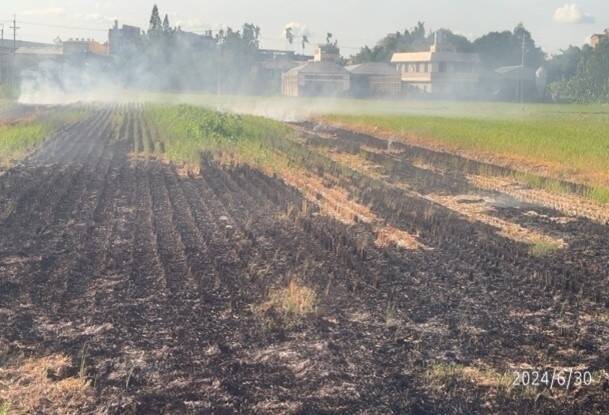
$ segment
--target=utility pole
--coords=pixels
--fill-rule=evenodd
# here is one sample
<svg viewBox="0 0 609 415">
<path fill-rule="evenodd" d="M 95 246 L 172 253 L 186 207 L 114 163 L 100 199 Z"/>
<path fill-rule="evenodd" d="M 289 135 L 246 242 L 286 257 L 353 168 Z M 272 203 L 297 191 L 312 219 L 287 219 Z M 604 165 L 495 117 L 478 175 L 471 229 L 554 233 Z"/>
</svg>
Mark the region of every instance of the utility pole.
<svg viewBox="0 0 609 415">
<path fill-rule="evenodd" d="M 5 78 L 6 78 L 5 69 L 5 64 L 1 61 L 3 60 L 1 56 L 0 57 L 0 83 L 4 82 Z M 4 47 L 4 24 L 0 24 L 0 48 Z"/>
<path fill-rule="evenodd" d="M 11 90 L 15 88 L 17 84 L 16 75 L 16 58 L 17 42 L 16 44 L 17 31 L 19 28 L 16 21 L 16 15 L 14 15 L 13 22 L 12 26 L 10 27 L 13 31 L 13 50 L 12 57 L 10 65 L 11 65 L 10 72 L 10 80 Z"/>
<path fill-rule="evenodd" d="M 10 28 L 13 30 L 13 53 L 15 53 L 17 48 L 16 43 L 16 38 L 17 30 L 21 28 L 17 26 L 16 17 L 16 15 L 14 15 L 13 24 Z"/>
<path fill-rule="evenodd" d="M 524 77 L 525 61 L 526 43 L 525 34 L 523 30 L 522 36 L 522 40 L 521 61 L 520 84 L 520 98 L 521 104 L 524 110 L 524 95 L 525 91 L 524 84 Z"/>
</svg>

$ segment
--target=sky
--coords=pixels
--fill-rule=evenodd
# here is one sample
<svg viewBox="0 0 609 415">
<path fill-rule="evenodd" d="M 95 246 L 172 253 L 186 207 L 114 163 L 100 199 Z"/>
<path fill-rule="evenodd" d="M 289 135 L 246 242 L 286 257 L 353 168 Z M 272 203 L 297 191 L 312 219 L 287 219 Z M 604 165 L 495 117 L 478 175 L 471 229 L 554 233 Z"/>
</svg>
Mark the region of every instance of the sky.
<svg viewBox="0 0 609 415">
<path fill-rule="evenodd" d="M 574 3 L 567 0 L 324 0 L 233 0 L 229 1 L 189 0 L 157 0 L 161 15 L 168 14 L 172 25 L 181 25 L 184 30 L 200 32 L 228 27 L 238 28 L 245 22 L 255 23 L 262 28 L 262 47 L 282 49 L 290 48 L 283 36 L 284 27 L 290 25 L 297 36 L 303 33 L 308 35 L 312 44 L 321 42 L 330 31 L 338 41 L 343 55 L 348 56 L 355 53 L 364 44 L 372 46 L 386 34 L 414 26 L 419 21 L 423 21 L 428 29 L 447 28 L 473 39 L 490 31 L 511 30 L 521 21 L 531 31 L 536 41 L 547 53 L 554 53 L 571 45 L 583 45 L 591 34 L 601 32 L 609 26 L 609 0 L 578 0 Z M 91 38 L 101 41 L 107 40 L 107 30 L 116 18 L 121 23 L 147 28 L 153 0 L 2 0 L 0 7 L 0 27 L 4 23 L 4 38 L 12 38 L 11 19 L 17 15 L 18 39 L 51 43 L 54 39 Z M 291 48 L 300 51 L 300 46 L 295 44 Z"/>
</svg>

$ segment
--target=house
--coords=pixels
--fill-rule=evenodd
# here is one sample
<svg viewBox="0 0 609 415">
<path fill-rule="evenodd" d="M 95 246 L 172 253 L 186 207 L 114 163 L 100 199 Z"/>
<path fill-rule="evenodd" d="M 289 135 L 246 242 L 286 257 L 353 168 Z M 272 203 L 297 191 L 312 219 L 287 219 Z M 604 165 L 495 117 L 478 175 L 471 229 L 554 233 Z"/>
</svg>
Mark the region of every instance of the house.
<svg viewBox="0 0 609 415">
<path fill-rule="evenodd" d="M 596 48 L 604 39 L 608 39 L 609 37 L 609 28 L 605 29 L 604 33 L 600 34 L 596 34 L 592 35 L 590 39 L 590 43 L 593 48 Z"/>
<path fill-rule="evenodd" d="M 14 43 L 13 39 L 2 39 L 0 42 L 0 84 L 3 84 L 15 82 L 16 75 L 25 67 L 36 65 L 40 62 L 50 57 L 54 59 L 60 56 L 60 52 L 54 45 L 50 44 L 17 40 Z"/>
<path fill-rule="evenodd" d="M 351 95 L 358 98 L 373 97 L 395 97 L 400 95 L 401 91 L 401 82 L 400 75 L 394 66 L 385 62 L 371 62 L 347 66 L 346 69 L 351 73 Z"/>
<path fill-rule="evenodd" d="M 343 96 L 347 95 L 350 89 L 350 73 L 342 66 L 338 63 L 340 60 L 340 52 L 336 44 L 328 44 L 324 45 L 320 45 L 313 60 L 291 69 L 282 75 L 282 93 L 286 96 Z"/>
<path fill-rule="evenodd" d="M 340 51 L 337 45 L 330 43 L 325 44 L 321 45 L 319 44 L 314 57 L 314 61 L 319 62 L 331 62 L 338 63 L 340 60 Z"/>
<path fill-rule="evenodd" d="M 313 59 L 313 56 L 302 55 L 298 54 L 293 51 L 289 51 L 268 49 L 258 49 L 256 66 L 254 67 L 255 93 L 272 95 L 281 93 L 282 85 L 282 74 Z"/>
<path fill-rule="evenodd" d="M 110 55 L 119 55 L 135 53 L 140 47 L 142 38 L 141 35 L 141 30 L 139 27 L 124 25 L 120 29 L 119 26 L 118 21 L 115 20 L 113 28 L 109 29 L 108 42 L 108 51 Z"/>
<path fill-rule="evenodd" d="M 64 56 L 62 48 L 55 45 L 50 46 L 28 47 L 20 47 L 15 52 L 15 62 L 16 74 L 23 70 L 32 68 L 37 66 L 44 62 L 52 61 L 55 62 L 64 62 Z"/>
<path fill-rule="evenodd" d="M 14 47 L 18 48 L 23 47 L 41 47 L 52 46 L 51 44 L 36 42 L 25 41 L 19 40 L 8 39 L 0 39 L 0 51 L 5 51 L 12 52 Z"/>
<path fill-rule="evenodd" d="M 436 96 L 453 97 L 466 97 L 475 94 L 479 83 L 479 66 L 480 60 L 478 54 L 457 52 L 450 45 L 442 43 L 442 31 L 436 33 L 434 42 L 429 51 L 419 52 L 395 53 L 390 61 L 396 66 L 401 76 L 403 88 L 407 93 L 428 94 Z"/>
<path fill-rule="evenodd" d="M 78 55 L 82 54 L 103 55 L 108 55 L 108 44 L 103 44 L 93 40 L 89 39 L 71 39 L 66 41 L 62 42 L 63 52 L 64 55 Z"/>
</svg>

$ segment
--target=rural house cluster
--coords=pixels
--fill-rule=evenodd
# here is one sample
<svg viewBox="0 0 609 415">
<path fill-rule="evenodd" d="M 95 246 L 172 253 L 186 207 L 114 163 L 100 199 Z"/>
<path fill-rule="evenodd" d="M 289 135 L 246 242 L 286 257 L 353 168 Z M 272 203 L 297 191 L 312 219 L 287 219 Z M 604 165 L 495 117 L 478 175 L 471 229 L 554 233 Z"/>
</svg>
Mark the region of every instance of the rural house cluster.
<svg viewBox="0 0 609 415">
<path fill-rule="evenodd" d="M 433 33 L 433 43 L 427 50 L 395 53 L 385 62 L 353 63 L 342 57 L 338 43 L 328 38 L 326 43 L 318 45 L 315 55 L 309 56 L 290 50 L 275 50 L 258 48 L 258 39 L 253 39 L 253 47 L 248 60 L 228 59 L 219 44 L 219 39 L 210 32 L 201 34 L 185 31 L 178 27 L 171 31 L 174 41 L 187 46 L 185 52 L 192 61 L 174 60 L 183 67 L 183 77 L 192 79 L 178 88 L 219 92 L 243 92 L 256 95 L 280 95 L 296 97 L 314 97 L 319 96 L 369 98 L 429 97 L 450 98 L 477 98 L 506 100 L 525 99 L 539 100 L 545 97 L 547 81 L 545 69 L 521 65 L 490 68 L 482 66 L 478 53 L 458 51 L 445 37 L 443 29 Z M 18 75 L 53 62 L 59 67 L 67 62 L 80 68 L 93 63 L 103 71 L 134 72 L 125 59 L 116 65 L 117 57 L 127 57 L 149 52 L 142 52 L 146 32 L 137 26 L 121 25 L 117 20 L 109 30 L 107 40 L 102 43 L 91 39 L 71 39 L 50 44 L 4 39 L 0 45 L 0 83 L 17 83 Z M 594 48 L 609 35 L 608 28 L 604 33 L 592 35 L 590 43 Z M 230 73 L 241 71 L 240 78 L 230 77 Z M 223 35 L 228 43 L 231 37 L 229 32 Z M 172 85 L 167 89 L 179 87 Z"/>
</svg>

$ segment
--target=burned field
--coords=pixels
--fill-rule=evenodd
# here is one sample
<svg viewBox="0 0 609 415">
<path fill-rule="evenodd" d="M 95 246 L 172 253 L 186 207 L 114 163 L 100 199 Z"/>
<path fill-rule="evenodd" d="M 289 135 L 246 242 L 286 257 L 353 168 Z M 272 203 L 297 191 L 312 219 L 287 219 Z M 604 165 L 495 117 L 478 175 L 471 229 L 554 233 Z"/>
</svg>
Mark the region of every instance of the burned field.
<svg viewBox="0 0 609 415">
<path fill-rule="evenodd" d="M 303 413 L 445 414 L 478 413 L 607 413 L 609 402 L 609 250 L 606 211 L 602 206 L 565 204 L 564 198 L 508 186 L 467 173 L 456 159 L 367 136 L 305 124 L 292 126 L 297 132 L 271 150 L 294 168 L 272 170 L 241 163 L 223 154 L 203 154 L 198 168 L 186 168 L 165 158 L 167 130 L 142 105 L 91 109 L 85 118 L 66 127 L 0 178 L 0 399 L 17 411 L 27 413 Z M 514 386 L 515 371 L 529 368 L 548 369 L 578 368 L 592 373 L 592 384 L 569 387 Z"/>
</svg>

